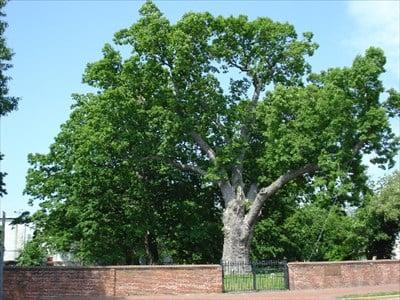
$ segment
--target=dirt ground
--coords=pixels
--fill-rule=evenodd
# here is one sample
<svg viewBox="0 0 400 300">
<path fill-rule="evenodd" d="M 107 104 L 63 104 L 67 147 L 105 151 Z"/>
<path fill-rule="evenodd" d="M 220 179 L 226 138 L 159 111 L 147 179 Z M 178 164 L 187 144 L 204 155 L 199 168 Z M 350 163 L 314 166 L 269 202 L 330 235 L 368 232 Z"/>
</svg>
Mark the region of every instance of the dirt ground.
<svg viewBox="0 0 400 300">
<path fill-rule="evenodd" d="M 205 294 L 172 295 L 131 296 L 127 297 L 87 298 L 68 298 L 68 300 L 72 299 L 77 300 L 96 300 L 159 300 L 240 300 L 244 299 L 255 300 L 334 300 L 341 296 L 360 294 L 366 294 L 376 292 L 383 292 L 400 291 L 400 278 L 399 280 L 399 284 L 395 284 L 378 286 L 369 286 L 331 289 L 311 290 L 289 291 L 267 292 L 237 293 Z M 385 300 L 400 300 L 399 296 L 394 296 L 391 298 L 385 298 Z M 67 300 L 65 297 L 63 300 Z"/>
</svg>

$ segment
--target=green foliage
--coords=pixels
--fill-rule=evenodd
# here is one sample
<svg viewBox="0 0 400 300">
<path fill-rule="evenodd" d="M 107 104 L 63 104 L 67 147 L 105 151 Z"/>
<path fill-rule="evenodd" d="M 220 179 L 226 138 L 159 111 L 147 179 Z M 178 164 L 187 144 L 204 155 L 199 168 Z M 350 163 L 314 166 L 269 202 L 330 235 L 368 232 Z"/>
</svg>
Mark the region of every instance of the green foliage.
<svg viewBox="0 0 400 300">
<path fill-rule="evenodd" d="M 297 208 L 292 215 L 283 220 L 275 220 L 271 218 L 261 220 L 256 227 L 254 245 L 254 258 L 270 257 L 282 259 L 283 258 L 293 261 L 314 261 L 359 259 L 364 255 L 366 236 L 361 233 L 364 228 L 354 217 L 347 215 L 338 206 L 334 206 L 329 209 L 320 207 L 314 204 L 308 204 L 304 206 Z"/>
<path fill-rule="evenodd" d="M 219 209 L 215 207 L 213 200 L 213 196 L 210 194 L 202 196 L 198 201 L 193 201 L 196 197 L 192 194 L 192 200 L 186 200 L 181 202 L 173 198 L 168 203 L 169 207 L 163 209 L 158 222 L 160 236 L 162 237 L 160 248 L 165 249 L 163 255 L 172 257 L 174 262 L 179 263 L 219 263 L 221 255 L 222 245 L 221 215 Z"/>
<path fill-rule="evenodd" d="M 1 197 L 8 192 L 6 191 L 5 187 L 5 184 L 3 180 L 3 179 L 7 174 L 8 173 L 0 172 L 0 197 Z M 2 159 L 3 159 L 4 155 L 0 153 L 0 164 Z"/>
<path fill-rule="evenodd" d="M 298 201 L 298 195 L 302 193 L 301 188 L 295 184 L 291 184 L 285 191 L 281 191 L 277 196 L 280 201 L 273 201 L 265 205 L 262 211 L 259 222 L 255 226 L 254 236 L 252 244 L 252 256 L 254 260 L 273 259 L 281 259 L 288 258 L 287 253 L 292 251 L 287 251 L 286 237 L 289 233 L 284 228 L 286 220 L 296 212 L 299 208 Z"/>
<path fill-rule="evenodd" d="M 287 254 L 288 258 L 292 260 L 314 260 L 318 261 L 331 260 L 340 260 L 359 259 L 363 254 L 363 248 L 365 237 L 356 233 L 356 229 L 359 226 L 351 216 L 347 216 L 343 211 L 336 206 L 331 207 L 329 210 L 312 205 L 308 205 L 296 211 L 296 213 L 287 220 L 284 226 L 284 230 L 288 233 L 285 241 Z"/>
<path fill-rule="evenodd" d="M 151 165 L 147 159 L 137 160 L 136 157 L 144 157 L 151 149 L 136 143 L 144 132 L 131 130 L 138 127 L 138 120 L 131 114 L 137 104 L 132 101 L 126 101 L 124 109 L 108 113 L 123 95 L 110 93 L 106 96 L 75 96 L 76 104 L 69 121 L 65 123 L 47 155 L 30 155 L 29 160 L 33 167 L 28 171 L 26 192 L 34 198 L 42 200 L 40 204 L 41 209 L 29 218 L 35 223 L 38 234 L 56 251 L 71 251 L 76 259 L 85 264 L 127 264 L 138 263 L 139 257 L 146 257 L 148 262 L 158 262 L 159 253 L 169 255 L 178 261 L 195 262 L 215 262 L 218 258 L 221 234 L 219 217 L 220 213 L 215 207 L 213 192 L 211 188 L 200 188 L 198 180 L 182 174 L 164 165 Z M 145 240 L 149 235 L 155 238 L 156 245 L 150 247 Z"/>
<path fill-rule="evenodd" d="M 25 266 L 29 267 L 34 266 L 42 266 L 46 261 L 47 255 L 47 251 L 46 249 L 41 242 L 36 239 L 35 239 L 28 241 L 24 246 L 20 254 L 17 259 L 17 265 L 20 266 Z"/>
<path fill-rule="evenodd" d="M 364 225 L 363 235 L 367 236 L 366 253 L 368 258 L 375 256 L 380 259 L 385 258 L 391 258 L 396 238 L 400 232 L 400 171 L 396 171 L 391 175 L 387 176 L 382 181 L 374 194 L 367 198 L 364 204 L 357 213 L 358 220 Z"/>
<path fill-rule="evenodd" d="M 253 243 L 253 258 L 260 259 L 266 257 L 301 261 L 306 260 L 338 260 L 368 258 L 375 256 L 380 259 L 391 258 L 396 238 L 400 231 L 400 173 L 396 171 L 391 175 L 385 177 L 377 187 L 375 192 L 371 191 L 363 197 L 359 207 L 352 207 L 353 213 L 348 215 L 338 206 L 327 207 L 325 202 L 312 201 L 315 203 L 302 206 L 293 205 L 285 209 L 276 206 L 268 207 L 268 218 L 262 219 L 256 226 Z M 281 196 L 281 200 L 288 199 Z"/>
<path fill-rule="evenodd" d="M 391 90 L 388 90 L 389 96 L 384 105 L 390 117 L 393 117 L 400 116 L 400 93 L 397 91 L 393 89 L 389 89 Z"/>
<path fill-rule="evenodd" d="M 4 20 L 0 19 L 0 116 L 3 116 L 13 110 L 17 107 L 18 98 L 9 96 L 8 93 L 8 89 L 7 85 L 10 78 L 5 72 L 13 66 L 10 62 L 13 54 L 11 49 L 7 47 L 6 40 L 4 34 L 6 29 L 8 25 Z M 3 9 L 6 4 L 7 0 L 0 0 L 0 18 L 5 16 Z"/>
</svg>

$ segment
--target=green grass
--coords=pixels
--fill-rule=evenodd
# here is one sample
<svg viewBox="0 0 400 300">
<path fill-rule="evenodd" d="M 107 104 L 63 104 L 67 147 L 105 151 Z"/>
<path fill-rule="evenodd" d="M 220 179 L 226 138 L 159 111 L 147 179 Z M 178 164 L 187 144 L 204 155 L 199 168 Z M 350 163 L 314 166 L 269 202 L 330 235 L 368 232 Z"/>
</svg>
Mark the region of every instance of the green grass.
<svg viewBox="0 0 400 300">
<path fill-rule="evenodd" d="M 239 291 L 245 291 L 254 290 L 253 283 L 253 274 L 224 274 L 224 292 Z M 283 273 L 276 273 L 274 274 L 256 274 L 256 290 L 281 290 L 286 289 L 285 286 Z"/>
<path fill-rule="evenodd" d="M 383 299 L 381 300 L 388 299 L 400 299 L 400 291 L 396 291 L 392 292 L 383 292 L 371 293 L 360 295 L 362 294 L 343 296 L 336 299 L 347 300 L 359 300 L 357 299 L 364 300 L 376 300 Z"/>
</svg>

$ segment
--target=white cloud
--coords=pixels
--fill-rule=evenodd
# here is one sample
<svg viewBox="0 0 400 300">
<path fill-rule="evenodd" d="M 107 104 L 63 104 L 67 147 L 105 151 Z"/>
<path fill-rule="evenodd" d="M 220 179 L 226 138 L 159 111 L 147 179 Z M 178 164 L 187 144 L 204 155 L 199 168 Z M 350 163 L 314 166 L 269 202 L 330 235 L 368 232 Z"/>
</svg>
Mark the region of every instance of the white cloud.
<svg viewBox="0 0 400 300">
<path fill-rule="evenodd" d="M 392 1 L 379 0 L 375 1 L 349 1 L 347 7 L 347 11 L 354 22 L 355 27 L 352 29 L 348 43 L 359 52 L 363 52 L 368 46 L 376 46 L 380 47 L 384 50 L 387 57 L 387 70 L 390 76 L 394 76 L 394 80 L 390 80 L 392 84 L 398 85 L 400 78 L 400 64 L 399 60 L 400 52 L 400 1 Z"/>
</svg>

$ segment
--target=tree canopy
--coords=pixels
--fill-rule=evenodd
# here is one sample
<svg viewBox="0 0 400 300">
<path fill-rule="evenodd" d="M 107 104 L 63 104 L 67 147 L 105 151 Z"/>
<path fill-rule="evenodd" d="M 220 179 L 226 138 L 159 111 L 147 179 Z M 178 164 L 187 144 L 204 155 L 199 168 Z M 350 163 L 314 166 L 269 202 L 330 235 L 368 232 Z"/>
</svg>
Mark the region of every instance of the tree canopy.
<svg viewBox="0 0 400 300">
<path fill-rule="evenodd" d="M 105 218 L 103 231 L 113 230 L 105 224 L 117 220 L 134 230 L 127 241 L 127 249 L 135 243 L 134 237 L 145 235 L 132 224 L 150 222 L 156 213 L 153 204 L 165 196 L 159 190 L 169 189 L 168 200 L 171 204 L 184 194 L 180 190 L 181 185 L 190 190 L 186 197 L 200 206 L 206 203 L 209 210 L 222 209 L 224 243 L 222 256 L 224 260 L 248 261 L 254 228 L 259 217 L 285 193 L 290 193 L 297 204 L 305 199 L 333 202 L 338 205 L 358 203 L 367 190 L 366 168 L 362 161 L 363 155 L 371 155 L 371 162 L 382 167 L 392 167 L 399 142 L 390 128 L 389 118 L 399 114 L 399 92 L 389 90 L 387 100 L 380 99 L 385 90 L 380 79 L 386 60 L 382 50 L 371 47 L 355 58 L 351 66 L 313 73 L 307 59 L 318 48 L 309 32 L 298 35 L 292 25 L 273 21 L 264 17 L 250 20 L 245 16 L 215 17 L 208 13 L 188 13 L 172 25 L 153 3 L 148 0 L 140 10 L 140 19 L 129 28 L 116 32 L 113 45 L 104 45 L 102 59 L 87 66 L 82 80 L 99 91 L 95 94 L 74 95 L 75 103 L 70 119 L 62 128 L 48 154 L 30 156 L 31 167 L 27 179 L 27 193 L 41 200 L 42 214 L 66 224 L 78 218 L 75 229 L 91 232 L 97 241 L 99 233 L 90 227 L 91 213 Z M 117 48 L 130 49 L 130 55 L 125 58 Z M 104 210 L 119 211 L 117 215 L 109 216 Z M 68 209 L 79 203 L 72 212 Z"/>
</svg>

